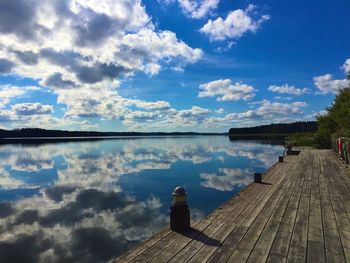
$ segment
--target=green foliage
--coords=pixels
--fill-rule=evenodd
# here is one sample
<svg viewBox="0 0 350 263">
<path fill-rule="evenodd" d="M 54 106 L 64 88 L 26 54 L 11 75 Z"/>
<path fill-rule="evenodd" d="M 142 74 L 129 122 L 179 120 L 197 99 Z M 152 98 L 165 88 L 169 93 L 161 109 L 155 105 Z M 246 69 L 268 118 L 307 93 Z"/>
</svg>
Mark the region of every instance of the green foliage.
<svg viewBox="0 0 350 263">
<path fill-rule="evenodd" d="M 308 121 L 304 122 L 284 123 L 279 123 L 252 127 L 238 128 L 231 128 L 229 131 L 229 135 L 250 135 L 255 134 L 253 135 L 262 134 L 289 134 L 301 132 L 315 132 L 317 129 L 317 122 L 313 121 Z"/>
<path fill-rule="evenodd" d="M 350 137 L 350 86 L 340 91 L 340 93 L 336 97 L 331 107 L 327 108 L 327 114 L 323 116 L 318 116 L 318 129 L 314 138 L 315 145 L 320 148 L 329 148 L 330 144 L 331 136 L 334 135 L 338 137 L 343 136 Z"/>
<path fill-rule="evenodd" d="M 319 148 L 328 148 L 330 147 L 330 143 L 331 135 L 336 131 L 335 128 L 335 122 L 333 118 L 327 112 L 327 115 L 321 116 L 318 117 L 319 128 L 315 135 L 314 140 L 315 146 Z"/>
<path fill-rule="evenodd" d="M 318 128 L 316 134 L 308 133 L 300 133 L 288 136 L 288 140 L 294 145 L 313 146 L 320 148 L 330 148 L 331 144 L 331 136 L 340 137 L 350 137 L 350 72 L 347 78 L 349 81 L 349 87 L 341 90 L 330 107 L 326 109 L 328 113 L 317 118 Z"/>
<path fill-rule="evenodd" d="M 293 146 L 313 146 L 314 144 L 314 133 L 296 133 L 288 136 L 287 141 L 288 139 L 288 142 L 292 143 Z"/>
</svg>

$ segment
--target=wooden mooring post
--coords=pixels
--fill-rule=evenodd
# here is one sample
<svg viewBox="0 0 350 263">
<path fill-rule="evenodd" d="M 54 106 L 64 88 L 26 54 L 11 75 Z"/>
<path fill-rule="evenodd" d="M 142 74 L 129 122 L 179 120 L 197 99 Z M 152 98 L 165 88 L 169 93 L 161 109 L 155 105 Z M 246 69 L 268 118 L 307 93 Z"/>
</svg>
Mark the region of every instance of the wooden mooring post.
<svg viewBox="0 0 350 263">
<path fill-rule="evenodd" d="M 262 173 L 254 173 L 254 183 L 262 183 Z"/>
<path fill-rule="evenodd" d="M 173 198 L 171 207 L 170 208 L 170 229 L 171 229 L 178 232 L 182 232 L 186 231 L 190 229 L 190 211 L 187 204 L 187 194 L 184 188 L 179 186 L 178 187 L 177 186 L 172 194 Z"/>
</svg>

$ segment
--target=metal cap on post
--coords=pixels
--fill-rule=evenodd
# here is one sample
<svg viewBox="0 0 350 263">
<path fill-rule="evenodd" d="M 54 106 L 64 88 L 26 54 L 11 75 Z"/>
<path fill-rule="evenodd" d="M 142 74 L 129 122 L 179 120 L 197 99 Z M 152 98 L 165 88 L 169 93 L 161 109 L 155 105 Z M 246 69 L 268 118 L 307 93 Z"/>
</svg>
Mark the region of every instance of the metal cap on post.
<svg viewBox="0 0 350 263">
<path fill-rule="evenodd" d="M 190 229 L 190 212 L 187 203 L 187 194 L 184 188 L 179 186 L 178 187 L 177 186 L 172 194 L 173 199 L 172 200 L 172 205 L 170 208 L 170 228 L 175 231 L 179 232 L 183 232 L 189 229 Z"/>
<path fill-rule="evenodd" d="M 262 174 L 260 173 L 254 173 L 254 183 L 262 183 Z"/>
<path fill-rule="evenodd" d="M 284 157 L 283 156 L 279 156 L 279 162 L 282 163 L 284 162 Z"/>
<path fill-rule="evenodd" d="M 187 194 L 184 188 L 179 186 L 178 187 L 177 186 L 172 194 L 173 198 L 172 204 L 175 206 L 182 205 L 186 205 L 187 203 Z"/>
</svg>

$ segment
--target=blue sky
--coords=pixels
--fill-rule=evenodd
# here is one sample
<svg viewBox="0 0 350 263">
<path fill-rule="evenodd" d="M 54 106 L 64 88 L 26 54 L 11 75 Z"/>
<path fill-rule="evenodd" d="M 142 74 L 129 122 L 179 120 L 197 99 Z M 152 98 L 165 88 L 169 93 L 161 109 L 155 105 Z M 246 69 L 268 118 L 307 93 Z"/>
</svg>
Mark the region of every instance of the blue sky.
<svg viewBox="0 0 350 263">
<path fill-rule="evenodd" d="M 347 85 L 346 75 L 350 68 L 350 2 L 344 0 L 332 1 L 290 1 L 158 0 L 4 0 L 0 4 L 0 127 L 8 129 L 22 127 L 38 127 L 54 129 L 117 131 L 225 131 L 229 128 L 301 120 L 312 120 L 329 106 L 338 92 Z"/>
</svg>

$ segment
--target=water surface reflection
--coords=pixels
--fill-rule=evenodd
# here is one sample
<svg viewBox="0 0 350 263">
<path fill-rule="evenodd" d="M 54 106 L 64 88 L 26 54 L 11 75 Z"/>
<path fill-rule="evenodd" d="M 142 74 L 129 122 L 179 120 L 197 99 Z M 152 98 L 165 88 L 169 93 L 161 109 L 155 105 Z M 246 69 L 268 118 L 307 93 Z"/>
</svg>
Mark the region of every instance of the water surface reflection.
<svg viewBox="0 0 350 263">
<path fill-rule="evenodd" d="M 170 194 L 176 185 L 184 185 L 189 193 L 189 202 L 193 219 L 202 218 L 252 181 L 252 174 L 256 171 L 263 171 L 274 163 L 283 150 L 280 146 L 244 141 L 230 141 L 224 136 L 168 138 L 148 138 L 133 140 L 114 140 L 92 141 L 37 145 L 0 145 L 0 259 L 5 262 L 105 262 L 152 235 L 168 224 L 168 212 L 170 204 Z"/>
</svg>

